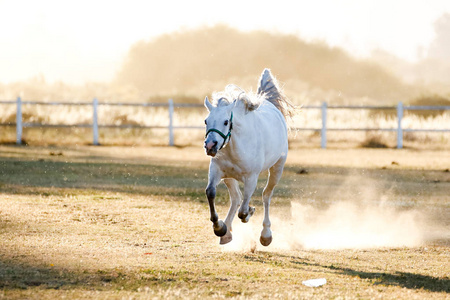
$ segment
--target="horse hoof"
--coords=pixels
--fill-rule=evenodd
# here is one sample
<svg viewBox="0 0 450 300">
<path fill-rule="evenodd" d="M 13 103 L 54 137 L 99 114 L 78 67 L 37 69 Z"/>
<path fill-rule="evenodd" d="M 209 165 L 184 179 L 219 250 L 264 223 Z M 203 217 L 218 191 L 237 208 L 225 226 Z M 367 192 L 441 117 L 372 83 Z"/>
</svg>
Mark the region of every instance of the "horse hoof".
<svg viewBox="0 0 450 300">
<path fill-rule="evenodd" d="M 227 232 L 227 228 L 226 224 L 222 221 L 220 220 L 218 221 L 218 225 L 217 227 L 213 225 L 214 232 L 216 236 L 221 237 L 225 236 Z"/>
<path fill-rule="evenodd" d="M 271 236 L 267 238 L 266 238 L 262 236 L 260 238 L 260 243 L 264 246 L 269 246 L 271 244 L 272 240 L 272 236 Z"/>
<path fill-rule="evenodd" d="M 224 245 L 232 241 L 232 234 L 230 233 L 231 234 L 227 234 L 221 237 L 220 240 L 220 245 Z"/>
<path fill-rule="evenodd" d="M 238 214 L 238 216 L 241 220 L 243 223 L 247 223 L 252 215 L 254 214 L 255 210 L 255 208 L 253 207 L 249 207 L 249 212 L 247 214 L 241 213 Z"/>
<path fill-rule="evenodd" d="M 245 219 L 247 218 L 248 214 L 246 214 L 239 212 L 238 216 L 241 220 L 241 221 L 245 223 L 246 222 Z"/>
</svg>

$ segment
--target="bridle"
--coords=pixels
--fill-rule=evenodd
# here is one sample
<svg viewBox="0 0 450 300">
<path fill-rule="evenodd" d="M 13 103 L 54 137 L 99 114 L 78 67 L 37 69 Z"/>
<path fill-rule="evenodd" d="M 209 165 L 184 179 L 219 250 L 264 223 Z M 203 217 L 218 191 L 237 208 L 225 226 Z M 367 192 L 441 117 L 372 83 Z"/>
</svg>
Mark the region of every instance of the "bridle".
<svg viewBox="0 0 450 300">
<path fill-rule="evenodd" d="M 233 112 L 231 112 L 231 116 L 229 121 L 230 125 L 230 127 L 228 132 L 226 135 L 219 130 L 214 128 L 210 128 L 207 132 L 205 136 L 205 138 L 207 137 L 210 132 L 215 132 L 219 134 L 224 140 L 220 148 L 218 149 L 220 150 L 225 146 L 227 139 L 230 140 L 231 136 L 231 132 L 233 128 L 233 124 L 232 122 L 233 116 Z"/>
</svg>

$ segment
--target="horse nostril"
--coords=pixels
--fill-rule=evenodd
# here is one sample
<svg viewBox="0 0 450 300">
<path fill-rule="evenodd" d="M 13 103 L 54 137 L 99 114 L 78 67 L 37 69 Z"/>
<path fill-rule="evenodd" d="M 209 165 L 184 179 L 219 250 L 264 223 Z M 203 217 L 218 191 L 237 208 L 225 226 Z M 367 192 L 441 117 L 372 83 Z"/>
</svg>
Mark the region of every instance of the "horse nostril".
<svg viewBox="0 0 450 300">
<path fill-rule="evenodd" d="M 216 147 L 218 143 L 217 141 L 208 141 L 210 142 L 205 142 L 205 148 L 209 150 L 210 150 Z"/>
</svg>

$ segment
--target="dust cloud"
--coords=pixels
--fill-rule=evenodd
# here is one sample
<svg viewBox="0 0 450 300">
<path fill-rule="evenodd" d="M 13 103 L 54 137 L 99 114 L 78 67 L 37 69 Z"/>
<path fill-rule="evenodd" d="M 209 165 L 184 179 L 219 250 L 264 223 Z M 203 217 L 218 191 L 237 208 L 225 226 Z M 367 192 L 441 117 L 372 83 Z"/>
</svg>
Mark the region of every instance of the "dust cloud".
<svg viewBox="0 0 450 300">
<path fill-rule="evenodd" d="M 259 244 L 259 237 L 262 227 L 263 207 L 259 208 L 249 223 L 243 224 L 237 219 L 233 224 L 233 241 L 224 247 L 224 250 L 236 251 L 275 250 L 324 249 L 364 249 L 386 247 L 415 247 L 423 245 L 429 237 L 430 227 L 429 218 L 423 210 L 404 199 L 399 199 L 388 190 L 381 192 L 376 183 L 369 179 L 358 176 L 350 176 L 343 184 L 336 189 L 327 193 L 322 200 L 308 199 L 295 199 L 291 201 L 289 210 L 282 214 L 276 212 L 282 210 L 274 204 L 271 208 L 271 219 L 273 235 L 273 242 L 267 249 Z M 359 180 L 359 185 L 354 184 Z"/>
<path fill-rule="evenodd" d="M 422 245 L 425 241 L 426 232 L 423 215 L 417 210 L 400 211 L 390 205 L 388 201 L 382 200 L 378 205 L 366 205 L 362 207 L 352 202 L 335 202 L 325 209 L 319 208 L 312 205 L 295 202 L 291 202 L 291 215 L 283 218 L 276 216 L 271 218 L 273 234 L 273 242 L 267 249 L 293 250 L 304 249 L 363 249 L 383 247 L 414 247 Z M 258 240 L 262 227 L 261 222 L 253 222 L 249 224 L 235 223 L 233 227 L 233 241 L 224 248 L 233 251 L 254 251 L 256 243 L 259 250 L 263 250 Z"/>
<path fill-rule="evenodd" d="M 318 209 L 311 206 L 292 202 L 292 217 L 289 224 L 282 220 L 274 220 L 273 224 L 278 221 L 280 238 L 276 247 L 287 249 L 297 248 L 314 249 L 343 249 L 347 248 L 360 249 L 382 247 L 412 247 L 421 245 L 424 241 L 424 235 L 421 215 L 417 210 L 399 211 L 389 206 L 387 200 L 382 200 L 380 204 L 361 207 L 351 202 L 342 202 L 334 203 L 325 210 Z"/>
</svg>

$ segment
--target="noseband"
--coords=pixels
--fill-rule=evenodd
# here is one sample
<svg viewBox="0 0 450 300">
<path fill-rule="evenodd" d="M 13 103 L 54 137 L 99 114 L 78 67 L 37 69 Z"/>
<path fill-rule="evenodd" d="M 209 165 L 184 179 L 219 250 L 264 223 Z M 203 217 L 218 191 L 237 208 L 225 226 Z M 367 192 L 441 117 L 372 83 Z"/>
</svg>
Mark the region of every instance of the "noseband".
<svg viewBox="0 0 450 300">
<path fill-rule="evenodd" d="M 230 127 L 227 135 L 226 135 L 219 130 L 214 128 L 209 129 L 206 134 L 205 137 L 206 138 L 210 132 L 215 132 L 219 134 L 224 140 L 220 148 L 218 149 L 220 150 L 224 147 L 227 140 L 228 138 L 228 142 L 231 137 L 231 132 L 233 128 L 233 124 L 232 122 L 233 116 L 233 112 L 231 112 L 231 116 L 229 121 L 230 123 Z"/>
</svg>

